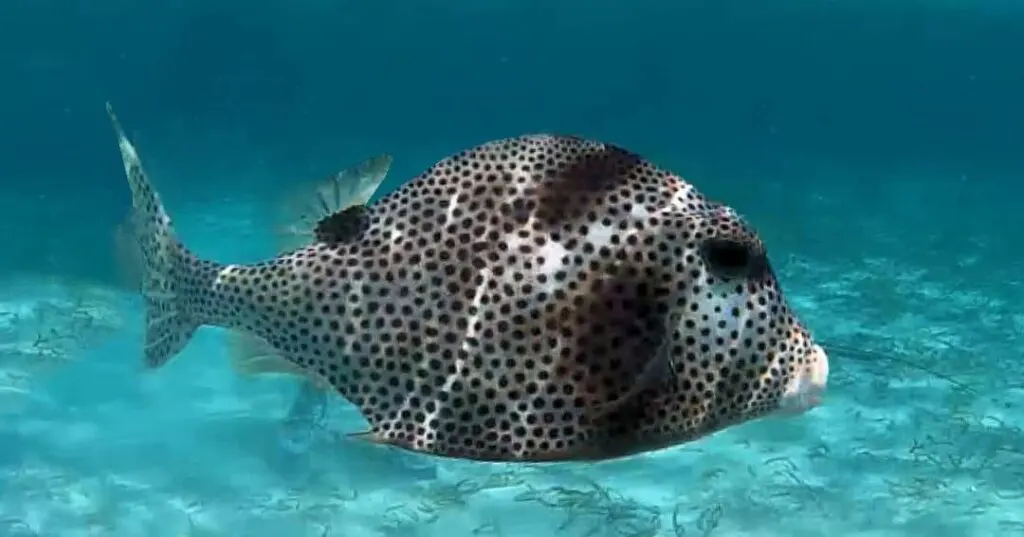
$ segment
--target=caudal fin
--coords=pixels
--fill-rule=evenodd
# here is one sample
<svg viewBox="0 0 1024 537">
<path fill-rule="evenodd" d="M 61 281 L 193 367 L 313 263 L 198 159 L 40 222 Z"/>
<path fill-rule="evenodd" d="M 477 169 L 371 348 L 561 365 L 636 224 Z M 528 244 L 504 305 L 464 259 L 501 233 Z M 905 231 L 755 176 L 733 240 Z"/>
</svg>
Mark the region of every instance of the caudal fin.
<svg viewBox="0 0 1024 537">
<path fill-rule="evenodd" d="M 127 138 L 111 106 L 108 102 L 106 108 L 114 129 L 132 196 L 132 210 L 118 232 L 119 256 L 135 266 L 132 285 L 138 288 L 145 301 L 145 336 L 144 363 L 152 369 L 165 364 L 186 346 L 200 324 L 189 317 L 182 289 L 194 270 L 195 258 L 178 240 L 157 193 L 149 182 L 135 148 Z"/>
</svg>

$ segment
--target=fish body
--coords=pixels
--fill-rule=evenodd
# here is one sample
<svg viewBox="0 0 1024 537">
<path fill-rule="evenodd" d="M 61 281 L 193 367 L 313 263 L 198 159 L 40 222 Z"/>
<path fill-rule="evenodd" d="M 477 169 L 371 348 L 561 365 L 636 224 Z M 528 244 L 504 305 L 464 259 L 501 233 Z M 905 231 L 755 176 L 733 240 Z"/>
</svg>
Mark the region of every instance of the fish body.
<svg viewBox="0 0 1024 537">
<path fill-rule="evenodd" d="M 322 220 L 353 207 L 360 207 L 367 204 L 385 178 L 394 160 L 386 152 L 344 169 L 324 181 L 300 185 L 277 207 L 275 232 L 277 252 L 282 254 L 310 245 L 316 238 L 315 229 Z M 294 375 L 303 379 L 284 423 L 285 434 L 282 445 L 289 453 L 305 452 L 313 438 L 313 432 L 323 425 L 327 417 L 327 393 L 330 388 L 329 380 L 311 370 L 305 369 L 281 356 L 276 349 L 261 338 L 239 330 L 229 330 L 226 335 L 232 368 L 240 374 L 247 376 L 274 374 Z"/>
<path fill-rule="evenodd" d="M 344 169 L 328 179 L 312 184 L 299 186 L 277 207 L 275 232 L 277 253 L 283 254 L 308 246 L 316 240 L 316 228 L 321 221 L 352 207 L 361 207 L 369 201 L 385 178 L 394 159 L 385 153 L 367 159 L 355 165 Z M 246 332 L 234 330 L 227 333 L 229 353 L 233 370 L 246 376 L 268 374 L 288 374 L 305 377 L 312 386 L 303 388 L 303 394 L 310 388 L 327 389 L 331 386 L 327 379 L 282 357 L 275 348 L 261 338 Z"/>
<path fill-rule="evenodd" d="M 732 209 L 706 198 L 679 177 L 617 146 L 567 136 L 529 135 L 490 142 L 445 158 L 395 191 L 349 216 L 320 221 L 313 244 L 262 263 L 238 266 L 199 259 L 180 243 L 135 151 L 111 112 L 138 222 L 133 231 L 144 264 L 143 281 L 147 326 L 144 355 L 149 367 L 161 367 L 182 350 L 199 325 L 214 325 L 242 331 L 261 339 L 291 363 L 322 378 L 360 410 L 370 427 L 360 438 L 424 453 L 485 461 L 604 460 L 677 445 L 768 414 L 801 412 L 816 405 L 827 381 L 828 357 L 787 305 L 759 237 Z"/>
</svg>

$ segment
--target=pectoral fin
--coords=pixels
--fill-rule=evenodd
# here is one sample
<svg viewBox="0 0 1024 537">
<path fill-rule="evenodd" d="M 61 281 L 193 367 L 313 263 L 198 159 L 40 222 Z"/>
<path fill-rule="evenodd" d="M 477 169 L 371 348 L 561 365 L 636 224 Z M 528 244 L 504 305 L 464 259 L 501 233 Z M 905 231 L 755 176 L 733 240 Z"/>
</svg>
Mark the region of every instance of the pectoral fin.
<svg viewBox="0 0 1024 537">
<path fill-rule="evenodd" d="M 676 368 L 667 352 L 667 344 L 660 346 L 658 353 L 645 364 L 640 372 L 636 375 L 632 384 L 622 395 L 615 399 L 598 405 L 591 410 L 591 417 L 596 420 L 621 409 L 631 403 L 644 391 L 650 389 L 656 389 L 674 377 Z"/>
</svg>

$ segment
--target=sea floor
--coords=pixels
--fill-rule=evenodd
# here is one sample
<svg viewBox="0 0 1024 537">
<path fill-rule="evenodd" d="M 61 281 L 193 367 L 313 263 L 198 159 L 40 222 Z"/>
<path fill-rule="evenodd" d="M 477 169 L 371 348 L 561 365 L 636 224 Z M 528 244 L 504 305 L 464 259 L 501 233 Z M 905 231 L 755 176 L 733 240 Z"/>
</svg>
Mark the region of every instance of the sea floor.
<svg viewBox="0 0 1024 537">
<path fill-rule="evenodd" d="M 1011 307 L 1024 297 L 1022 286 L 987 269 L 984 243 L 940 267 L 888 232 L 864 248 L 856 263 L 783 257 L 774 263 L 792 304 L 829 349 L 833 360 L 830 390 L 823 406 L 799 418 L 761 420 L 685 446 L 626 460 L 593 465 L 501 465 L 442 460 L 360 444 L 344 436 L 364 427 L 356 412 L 332 395 L 324 416 L 290 416 L 301 384 L 290 378 L 241 378 L 229 368 L 223 331 L 203 328 L 182 355 L 160 371 L 143 371 L 140 358 L 141 318 L 139 301 L 125 292 L 60 281 L 21 279 L 0 284 L 0 535 L 7 537 L 145 536 L 149 537 L 578 536 L 599 537 L 1024 536 L 1024 337 L 1024 315 Z"/>
</svg>

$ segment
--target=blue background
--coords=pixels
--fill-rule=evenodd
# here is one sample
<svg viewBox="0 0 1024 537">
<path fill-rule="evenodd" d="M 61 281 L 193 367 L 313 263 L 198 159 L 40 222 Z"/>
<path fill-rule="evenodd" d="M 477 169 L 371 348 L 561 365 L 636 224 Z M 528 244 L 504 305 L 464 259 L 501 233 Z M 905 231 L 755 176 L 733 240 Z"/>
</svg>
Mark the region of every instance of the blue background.
<svg viewBox="0 0 1024 537">
<path fill-rule="evenodd" d="M 778 209 L 763 183 L 785 179 L 793 196 L 801 185 L 851 180 L 865 190 L 891 182 L 892 171 L 918 176 L 921 190 L 954 189 L 965 175 L 978 192 L 1013 188 L 1024 164 L 1024 54 L 1024 11 L 1012 2 L 869 2 L 635 2 L 603 5 L 577 1 L 457 3 L 434 1 L 228 3 L 191 0 L 157 4 L 42 0 L 8 2 L 0 19 L 0 69 L 4 79 L 0 129 L 0 192 L 9 205 L 0 217 L 3 228 L 48 230 L 4 237 L 17 254 L 3 259 L 3 269 L 80 274 L 102 280 L 113 271 L 98 258 L 81 264 L 82 254 L 102 251 L 107 242 L 92 226 L 118 221 L 126 201 L 116 154 L 103 112 L 103 101 L 112 100 L 158 175 L 157 181 L 169 204 L 235 195 L 263 196 L 291 180 L 323 175 L 367 154 L 386 150 L 396 153 L 396 183 L 458 148 L 497 137 L 550 129 L 622 143 L 668 166 L 746 212 Z M 815 162 L 850 172 L 853 178 L 825 177 Z"/>
</svg>

